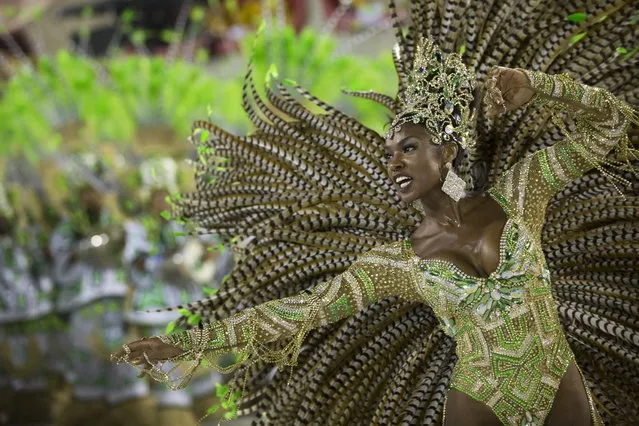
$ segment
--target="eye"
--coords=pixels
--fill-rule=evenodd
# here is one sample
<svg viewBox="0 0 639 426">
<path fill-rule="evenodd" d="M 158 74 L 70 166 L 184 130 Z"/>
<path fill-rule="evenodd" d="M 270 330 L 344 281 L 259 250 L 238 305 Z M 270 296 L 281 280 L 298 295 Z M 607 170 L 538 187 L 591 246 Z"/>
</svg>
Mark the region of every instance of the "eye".
<svg viewBox="0 0 639 426">
<path fill-rule="evenodd" d="M 386 152 L 383 156 L 384 159 L 389 160 L 393 157 L 392 156 L 391 154 L 387 152 L 387 154 Z"/>
<path fill-rule="evenodd" d="M 416 146 L 413 144 L 406 144 L 403 148 L 403 152 L 411 152 L 415 150 L 416 150 Z"/>
</svg>

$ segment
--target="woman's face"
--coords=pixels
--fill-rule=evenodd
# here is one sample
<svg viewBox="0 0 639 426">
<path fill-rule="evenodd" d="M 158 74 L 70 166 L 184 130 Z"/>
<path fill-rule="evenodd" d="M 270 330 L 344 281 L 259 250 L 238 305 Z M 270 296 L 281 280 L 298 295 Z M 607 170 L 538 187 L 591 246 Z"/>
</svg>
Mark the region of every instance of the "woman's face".
<svg viewBox="0 0 639 426">
<path fill-rule="evenodd" d="M 409 123 L 403 125 L 393 134 L 392 138 L 386 140 L 384 155 L 389 175 L 403 201 L 410 202 L 424 197 L 435 188 L 440 188 L 442 184 L 441 180 L 443 163 L 442 162 L 442 151 L 441 147 L 432 143 L 430 133 L 423 127 L 417 124 Z"/>
</svg>

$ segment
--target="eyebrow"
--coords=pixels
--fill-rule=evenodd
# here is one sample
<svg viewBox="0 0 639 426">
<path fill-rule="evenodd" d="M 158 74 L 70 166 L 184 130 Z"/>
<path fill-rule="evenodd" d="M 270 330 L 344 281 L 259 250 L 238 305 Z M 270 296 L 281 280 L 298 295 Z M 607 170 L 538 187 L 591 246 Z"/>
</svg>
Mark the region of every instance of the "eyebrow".
<svg viewBox="0 0 639 426">
<path fill-rule="evenodd" d="M 403 147 L 404 144 L 411 140 L 416 139 L 414 138 L 416 137 L 411 135 L 406 137 L 401 140 L 396 144 L 394 145 L 398 145 L 402 147 Z M 386 144 L 384 146 L 384 150 L 387 151 L 391 150 L 390 149 L 390 146 Z"/>
</svg>

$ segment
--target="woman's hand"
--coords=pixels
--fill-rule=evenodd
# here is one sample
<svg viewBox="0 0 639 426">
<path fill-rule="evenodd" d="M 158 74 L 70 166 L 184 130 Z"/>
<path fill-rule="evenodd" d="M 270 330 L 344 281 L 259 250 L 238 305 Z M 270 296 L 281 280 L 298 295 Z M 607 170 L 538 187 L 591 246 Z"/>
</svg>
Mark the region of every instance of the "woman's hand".
<svg viewBox="0 0 639 426">
<path fill-rule="evenodd" d="M 527 77 L 525 73 L 519 70 L 505 67 L 494 67 L 488 73 L 488 77 L 485 88 L 484 98 L 486 103 L 488 116 L 496 116 L 502 113 L 513 110 L 522 106 L 529 102 L 536 93 Z"/>
<path fill-rule="evenodd" d="M 157 337 L 144 338 L 125 345 L 117 352 L 111 355 L 111 361 L 119 363 L 124 362 L 140 366 L 144 370 L 150 369 L 159 362 L 168 360 L 180 355 L 184 352 L 181 348 L 164 343 Z"/>
</svg>

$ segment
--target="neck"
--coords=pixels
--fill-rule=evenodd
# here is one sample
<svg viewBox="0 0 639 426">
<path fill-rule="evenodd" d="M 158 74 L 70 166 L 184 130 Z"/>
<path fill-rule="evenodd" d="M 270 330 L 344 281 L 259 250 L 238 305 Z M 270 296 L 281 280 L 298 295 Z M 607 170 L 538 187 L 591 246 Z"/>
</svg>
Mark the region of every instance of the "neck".
<svg viewBox="0 0 639 426">
<path fill-rule="evenodd" d="M 419 200 L 423 207 L 427 216 L 442 224 L 452 225 L 456 227 L 459 227 L 461 223 L 461 215 L 458 203 L 457 203 L 439 188 L 432 191 L 426 196 Z"/>
</svg>

